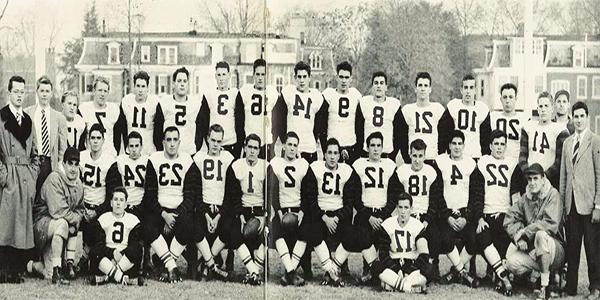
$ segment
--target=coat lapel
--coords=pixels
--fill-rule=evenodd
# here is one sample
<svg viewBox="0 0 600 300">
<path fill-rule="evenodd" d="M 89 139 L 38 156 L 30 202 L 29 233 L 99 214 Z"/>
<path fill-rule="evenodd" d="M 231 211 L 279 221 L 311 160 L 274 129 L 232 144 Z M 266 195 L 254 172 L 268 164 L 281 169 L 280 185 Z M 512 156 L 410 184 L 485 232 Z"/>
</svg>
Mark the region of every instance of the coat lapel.
<svg viewBox="0 0 600 300">
<path fill-rule="evenodd" d="M 26 144 L 27 140 L 31 134 L 32 130 L 32 120 L 28 114 L 24 113 L 22 118 L 21 127 L 17 122 L 15 117 L 7 104 L 0 112 L 0 117 L 3 122 L 5 122 L 5 126 L 6 130 L 10 132 L 21 144 L 24 149 L 27 149 Z"/>
<path fill-rule="evenodd" d="M 578 155 L 576 159 L 576 164 L 577 164 L 583 155 L 585 151 L 587 151 L 591 144 L 591 131 L 581 142 L 580 148 L 578 152 Z"/>
</svg>

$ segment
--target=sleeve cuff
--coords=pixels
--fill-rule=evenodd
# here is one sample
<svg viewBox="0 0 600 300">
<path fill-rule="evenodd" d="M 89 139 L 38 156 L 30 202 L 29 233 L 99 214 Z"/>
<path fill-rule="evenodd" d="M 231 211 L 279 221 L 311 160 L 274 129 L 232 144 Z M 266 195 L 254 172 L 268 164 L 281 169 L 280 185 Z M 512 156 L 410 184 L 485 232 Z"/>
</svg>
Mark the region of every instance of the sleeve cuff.
<svg viewBox="0 0 600 300">
<path fill-rule="evenodd" d="M 600 204 L 595 204 L 594 209 L 600 209 Z"/>
</svg>

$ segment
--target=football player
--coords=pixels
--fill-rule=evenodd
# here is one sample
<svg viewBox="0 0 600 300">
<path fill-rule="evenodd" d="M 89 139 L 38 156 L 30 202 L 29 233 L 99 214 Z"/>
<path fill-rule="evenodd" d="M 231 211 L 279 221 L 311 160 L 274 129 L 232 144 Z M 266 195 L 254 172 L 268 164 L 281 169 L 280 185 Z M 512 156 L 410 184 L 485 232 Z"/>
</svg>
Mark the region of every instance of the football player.
<svg viewBox="0 0 600 300">
<path fill-rule="evenodd" d="M 362 151 L 362 144 L 357 143 L 356 133 L 354 129 L 356 120 L 356 112 L 358 107 L 359 101 L 362 96 L 356 88 L 350 86 L 352 79 L 352 67 L 349 63 L 345 61 L 336 66 L 338 87 L 336 89 L 328 88 L 324 90 L 323 95 L 329 106 L 328 113 L 327 138 L 336 138 L 340 143 L 341 147 L 341 161 L 345 162 L 350 165 L 359 157 Z M 323 153 L 326 151 L 324 143 L 323 146 Z"/>
<path fill-rule="evenodd" d="M 555 122 L 565 124 L 570 134 L 571 134 L 575 131 L 575 127 L 572 120 L 570 113 L 569 115 L 570 101 L 570 95 L 568 91 L 564 90 L 559 90 L 555 95 L 554 115 L 552 121 Z"/>
<path fill-rule="evenodd" d="M 509 158 L 513 158 L 518 160 L 520 149 L 519 141 L 522 128 L 527 121 L 527 117 L 524 113 L 515 111 L 515 105 L 517 101 L 517 87 L 511 83 L 507 83 L 502 85 L 500 89 L 501 101 L 503 110 L 501 112 L 497 111 L 490 112 L 490 122 L 491 130 L 500 130 L 506 133 L 507 137 L 505 156 Z"/>
<path fill-rule="evenodd" d="M 87 134 L 86 129 L 86 124 L 81 115 L 77 114 L 79 99 L 77 92 L 73 91 L 68 91 L 63 94 L 61 98 L 62 108 L 62 112 L 66 119 L 67 129 L 67 142 L 69 147 L 74 147 L 81 151 L 85 150 L 86 146 L 85 143 Z"/>
<path fill-rule="evenodd" d="M 464 146 L 465 150 L 465 155 L 477 159 L 483 155 L 490 153 L 489 146 L 490 123 L 489 114 L 489 109 L 485 103 L 476 100 L 476 83 L 475 78 L 471 75 L 465 75 L 462 80 L 462 86 L 461 91 L 462 95 L 462 99 L 454 99 L 449 102 L 440 122 L 440 138 L 439 147 L 441 147 L 440 153 L 447 153 L 450 142 L 449 138 L 452 136 L 452 131 L 456 130 L 460 130 L 465 136 Z"/>
</svg>

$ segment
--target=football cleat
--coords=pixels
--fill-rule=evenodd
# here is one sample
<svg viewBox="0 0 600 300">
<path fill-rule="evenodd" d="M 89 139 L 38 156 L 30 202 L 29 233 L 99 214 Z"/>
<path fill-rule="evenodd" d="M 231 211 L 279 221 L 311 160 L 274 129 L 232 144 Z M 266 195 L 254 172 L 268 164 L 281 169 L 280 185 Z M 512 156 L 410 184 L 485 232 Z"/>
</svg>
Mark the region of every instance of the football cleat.
<svg viewBox="0 0 600 300">
<path fill-rule="evenodd" d="M 218 279 L 222 281 L 227 281 L 230 277 L 230 273 L 229 273 L 226 271 L 219 269 L 216 264 L 211 268 L 206 268 L 208 273 L 208 278 L 212 279 L 213 278 Z"/>
<path fill-rule="evenodd" d="M 76 279 L 76 275 L 75 271 L 74 262 L 70 260 L 68 262 L 67 260 L 66 271 L 66 276 L 65 276 L 68 280 L 72 280 Z"/>
<path fill-rule="evenodd" d="M 459 275 L 462 281 L 462 283 L 472 288 L 477 288 L 479 285 L 479 280 L 476 276 L 474 277 L 469 274 L 466 269 L 464 269 L 459 272 Z"/>
<path fill-rule="evenodd" d="M 243 284 L 247 284 L 255 286 L 259 286 L 262 285 L 262 279 L 261 279 L 259 274 L 255 273 L 251 273 L 253 274 L 247 274 L 242 282 Z"/>
<path fill-rule="evenodd" d="M 68 285 L 71 283 L 66 279 L 64 278 L 59 267 L 55 267 L 53 268 L 52 283 L 55 284 Z M 17 282 L 12 282 L 15 283 Z"/>
<path fill-rule="evenodd" d="M 548 288 L 549 287 L 546 287 L 542 286 L 537 296 L 536 300 L 546 300 L 550 299 L 551 294 Z"/>
<path fill-rule="evenodd" d="M 306 282 L 304 279 L 294 272 L 291 278 L 292 280 L 292 284 L 295 286 L 304 286 Z"/>
<path fill-rule="evenodd" d="M 455 283 L 458 277 L 459 277 L 455 268 L 453 266 L 452 268 L 449 272 L 445 274 L 440 277 L 440 281 L 442 284 L 446 284 Z"/>
<path fill-rule="evenodd" d="M 109 276 L 105 275 L 91 275 L 89 279 L 89 284 L 94 286 L 99 285 L 103 285 L 109 283 L 110 279 Z"/>
</svg>

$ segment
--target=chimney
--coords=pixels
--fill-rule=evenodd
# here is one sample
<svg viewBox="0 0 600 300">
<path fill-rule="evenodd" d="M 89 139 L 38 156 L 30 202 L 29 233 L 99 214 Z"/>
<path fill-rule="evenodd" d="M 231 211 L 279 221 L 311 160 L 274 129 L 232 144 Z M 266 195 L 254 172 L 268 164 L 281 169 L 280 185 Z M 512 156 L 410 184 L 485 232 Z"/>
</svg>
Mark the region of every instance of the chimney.
<svg viewBox="0 0 600 300">
<path fill-rule="evenodd" d="M 103 18 L 102 25 L 102 35 L 104 36 L 106 32 L 106 22 L 105 18 Z"/>
</svg>

